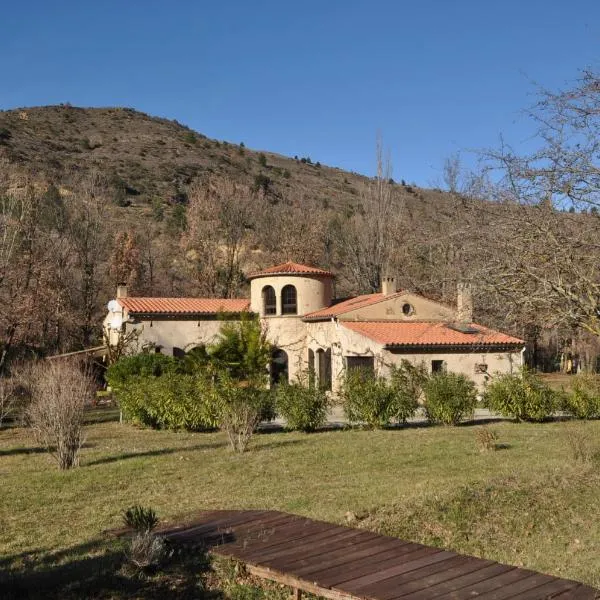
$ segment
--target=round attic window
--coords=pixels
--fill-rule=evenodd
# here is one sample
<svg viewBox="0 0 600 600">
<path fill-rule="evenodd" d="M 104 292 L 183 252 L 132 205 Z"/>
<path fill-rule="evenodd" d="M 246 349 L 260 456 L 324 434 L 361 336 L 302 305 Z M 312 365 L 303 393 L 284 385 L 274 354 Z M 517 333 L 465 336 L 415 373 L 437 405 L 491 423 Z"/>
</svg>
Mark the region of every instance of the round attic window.
<svg viewBox="0 0 600 600">
<path fill-rule="evenodd" d="M 413 314 L 414 313 L 414 309 L 412 305 L 408 303 L 404 303 L 402 307 L 402 311 L 405 316 L 409 316 Z"/>
</svg>

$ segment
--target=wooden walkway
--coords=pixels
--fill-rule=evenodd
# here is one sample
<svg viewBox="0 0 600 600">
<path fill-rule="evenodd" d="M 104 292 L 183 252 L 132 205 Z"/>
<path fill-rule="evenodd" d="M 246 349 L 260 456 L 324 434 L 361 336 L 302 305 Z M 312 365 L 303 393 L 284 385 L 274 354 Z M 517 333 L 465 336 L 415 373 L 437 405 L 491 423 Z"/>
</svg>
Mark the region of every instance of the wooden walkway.
<svg viewBox="0 0 600 600">
<path fill-rule="evenodd" d="M 376 600 L 419 600 L 440 599 L 465 600 L 475 598 L 490 600 L 513 599 L 534 600 L 547 598 L 589 600 L 600 597 L 599 591 L 574 581 L 561 579 L 527 570 L 404 541 L 399 539 L 274 511 L 209 511 L 201 514 L 196 521 L 160 532 L 170 543 L 203 547 L 218 556 L 230 557 L 243 562 L 250 573 L 293 587 L 297 598 L 304 591 L 335 600 L 371 599 Z"/>
</svg>

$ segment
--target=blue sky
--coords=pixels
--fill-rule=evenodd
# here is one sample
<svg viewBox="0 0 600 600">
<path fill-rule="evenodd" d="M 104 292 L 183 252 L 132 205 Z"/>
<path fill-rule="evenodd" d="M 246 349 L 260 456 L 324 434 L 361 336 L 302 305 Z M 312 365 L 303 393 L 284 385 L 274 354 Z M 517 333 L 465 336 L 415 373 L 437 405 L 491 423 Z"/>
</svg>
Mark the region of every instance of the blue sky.
<svg viewBox="0 0 600 600">
<path fill-rule="evenodd" d="M 598 66 L 600 55 L 600 3 L 596 0 L 395 0 L 299 0 L 143 1 L 38 1 L 2 3 L 0 15 L 0 109 L 67 102 L 84 106 L 129 106 L 151 114 L 175 119 L 211 137 L 288 155 L 310 156 L 315 161 L 365 173 L 373 173 L 376 136 L 379 130 L 391 153 L 395 178 L 427 185 L 439 180 L 445 157 L 459 150 L 466 164 L 474 160 L 469 150 L 497 145 L 501 133 L 517 147 L 530 145 L 532 126 L 520 112 L 534 101 L 535 83 L 556 90 L 576 78 L 581 68 Z"/>
</svg>

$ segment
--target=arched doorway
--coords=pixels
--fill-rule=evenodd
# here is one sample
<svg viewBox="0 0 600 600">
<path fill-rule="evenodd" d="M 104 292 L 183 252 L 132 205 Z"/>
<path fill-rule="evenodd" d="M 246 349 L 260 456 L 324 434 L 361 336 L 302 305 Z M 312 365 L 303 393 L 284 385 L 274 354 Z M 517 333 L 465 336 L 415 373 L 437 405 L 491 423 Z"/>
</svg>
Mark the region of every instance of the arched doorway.
<svg viewBox="0 0 600 600">
<path fill-rule="evenodd" d="M 288 368 L 288 356 L 286 352 L 278 348 L 272 350 L 270 369 L 271 385 L 275 385 L 279 383 L 287 383 L 289 379 Z"/>
</svg>

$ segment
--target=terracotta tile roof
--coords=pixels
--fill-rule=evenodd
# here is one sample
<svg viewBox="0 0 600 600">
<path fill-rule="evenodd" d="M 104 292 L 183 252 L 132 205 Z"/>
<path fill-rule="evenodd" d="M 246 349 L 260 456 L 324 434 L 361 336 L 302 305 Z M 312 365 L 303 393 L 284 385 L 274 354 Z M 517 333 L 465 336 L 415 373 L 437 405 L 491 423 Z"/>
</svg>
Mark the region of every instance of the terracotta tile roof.
<svg viewBox="0 0 600 600">
<path fill-rule="evenodd" d="M 120 298 L 117 300 L 121 306 L 131 313 L 154 314 L 216 314 L 220 312 L 241 312 L 249 310 L 249 300 L 245 299 L 225 299 L 203 298 L 160 298 L 138 297 L 131 297 L 127 298 Z"/>
<path fill-rule="evenodd" d="M 390 299 L 405 293 L 401 291 L 393 294 L 385 295 L 382 293 L 376 293 L 359 296 L 339 302 L 331 306 L 305 315 L 303 319 L 310 320 L 316 320 L 334 317 L 351 311 L 357 309 L 372 305 L 382 301 Z"/>
<path fill-rule="evenodd" d="M 335 277 L 331 272 L 319 268 L 288 261 L 279 265 L 273 266 L 257 272 L 252 273 L 248 275 L 249 279 L 262 276 L 275 275 L 286 275 L 290 274 L 303 275 L 313 275 L 331 277 Z"/>
<path fill-rule="evenodd" d="M 342 325 L 351 330 L 386 346 L 445 346 L 460 345 L 479 346 L 502 345 L 523 345 L 525 341 L 500 332 L 486 328 L 477 324 L 468 324 L 477 333 L 467 333 L 454 329 L 451 324 L 442 322 L 400 322 L 394 321 L 380 322 L 353 322 L 343 321 Z"/>
</svg>

